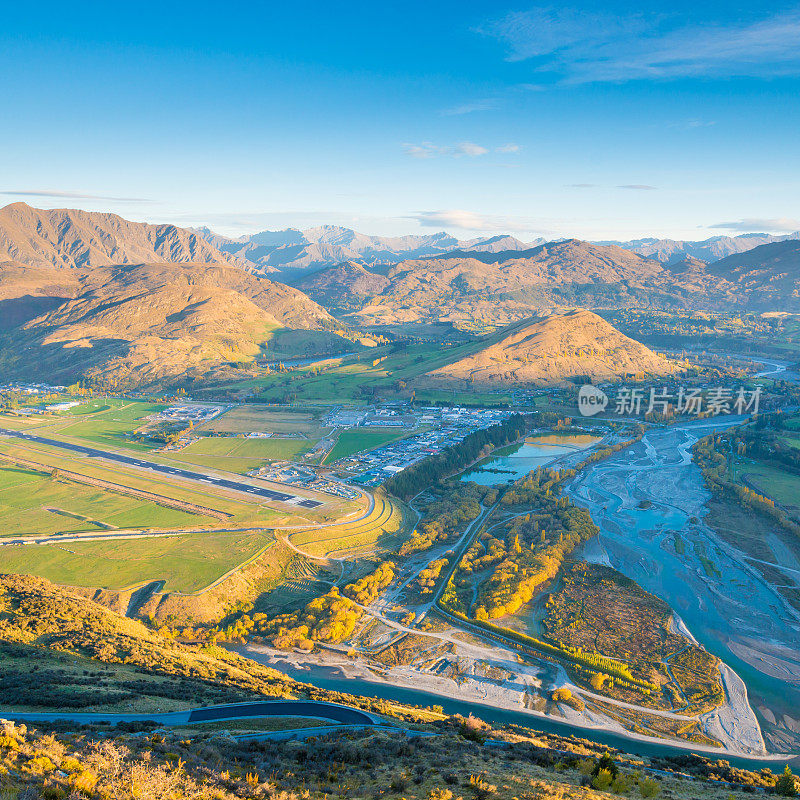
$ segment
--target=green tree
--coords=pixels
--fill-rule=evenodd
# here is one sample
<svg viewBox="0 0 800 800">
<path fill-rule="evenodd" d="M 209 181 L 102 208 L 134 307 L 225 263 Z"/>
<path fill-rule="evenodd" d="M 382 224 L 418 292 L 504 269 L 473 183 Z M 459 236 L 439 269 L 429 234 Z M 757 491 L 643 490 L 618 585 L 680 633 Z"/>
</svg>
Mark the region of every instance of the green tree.
<svg viewBox="0 0 800 800">
<path fill-rule="evenodd" d="M 778 779 L 775 785 L 775 790 L 778 795 L 786 797 L 795 797 L 798 795 L 796 779 L 788 765 L 786 765 L 784 772 Z"/>
</svg>

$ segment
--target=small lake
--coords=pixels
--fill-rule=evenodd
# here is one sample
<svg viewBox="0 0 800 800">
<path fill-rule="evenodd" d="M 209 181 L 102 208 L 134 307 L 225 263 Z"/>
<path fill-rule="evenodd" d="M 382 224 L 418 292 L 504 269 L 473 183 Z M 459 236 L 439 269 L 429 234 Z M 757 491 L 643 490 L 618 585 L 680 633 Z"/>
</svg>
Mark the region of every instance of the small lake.
<svg viewBox="0 0 800 800">
<path fill-rule="evenodd" d="M 540 466 L 546 466 L 562 456 L 589 448 L 601 439 L 589 434 L 561 434 L 530 437 L 521 442 L 499 450 L 491 457 L 480 462 L 461 476 L 461 481 L 471 481 L 484 486 L 501 485 L 509 480 L 518 480 Z"/>
</svg>

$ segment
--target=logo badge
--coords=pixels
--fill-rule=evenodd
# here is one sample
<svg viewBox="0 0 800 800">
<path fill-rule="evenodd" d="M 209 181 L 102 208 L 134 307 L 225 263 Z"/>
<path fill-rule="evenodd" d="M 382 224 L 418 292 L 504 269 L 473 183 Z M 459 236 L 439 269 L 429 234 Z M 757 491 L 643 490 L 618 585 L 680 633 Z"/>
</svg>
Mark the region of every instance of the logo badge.
<svg viewBox="0 0 800 800">
<path fill-rule="evenodd" d="M 585 384 L 580 387 L 578 395 L 578 408 L 581 415 L 585 417 L 591 417 L 600 413 L 606 409 L 609 401 L 607 395 L 600 389 L 590 384 Z"/>
</svg>

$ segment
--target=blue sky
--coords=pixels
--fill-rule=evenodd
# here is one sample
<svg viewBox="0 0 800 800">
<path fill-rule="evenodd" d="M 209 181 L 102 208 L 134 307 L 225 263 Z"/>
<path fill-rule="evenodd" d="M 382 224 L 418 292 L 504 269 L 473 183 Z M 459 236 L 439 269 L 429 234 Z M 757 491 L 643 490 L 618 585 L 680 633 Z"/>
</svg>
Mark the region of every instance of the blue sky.
<svg viewBox="0 0 800 800">
<path fill-rule="evenodd" d="M 696 239 L 755 230 L 782 232 L 800 228 L 800 4 L 662 2 L 548 5 L 409 0 L 405 2 L 185 3 L 67 3 L 7 4 L 0 36 L 0 97 L 4 111 L 0 134 L 0 201 L 113 211 L 131 219 L 208 226 L 228 234 L 333 223 L 376 234 L 422 233 L 445 229 L 461 237 L 510 232 L 523 238 L 569 236 L 593 239 L 665 236 Z"/>
</svg>

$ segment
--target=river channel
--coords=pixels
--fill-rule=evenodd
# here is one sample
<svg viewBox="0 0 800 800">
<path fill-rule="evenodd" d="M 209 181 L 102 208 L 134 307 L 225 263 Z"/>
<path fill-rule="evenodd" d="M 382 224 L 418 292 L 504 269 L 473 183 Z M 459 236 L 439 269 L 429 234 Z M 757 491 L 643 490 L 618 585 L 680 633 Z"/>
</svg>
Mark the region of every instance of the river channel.
<svg viewBox="0 0 800 800">
<path fill-rule="evenodd" d="M 587 508 L 602 531 L 583 554 L 606 562 L 673 606 L 697 641 L 735 671 L 745 684 L 750 703 L 756 711 L 763 731 L 774 748 L 800 750 L 800 616 L 736 548 L 718 538 L 704 521 L 708 494 L 699 468 L 691 460 L 691 446 L 701 437 L 739 422 L 741 418 L 731 417 L 697 423 L 652 429 L 637 444 L 587 468 L 564 487 L 574 502 Z"/>
</svg>

